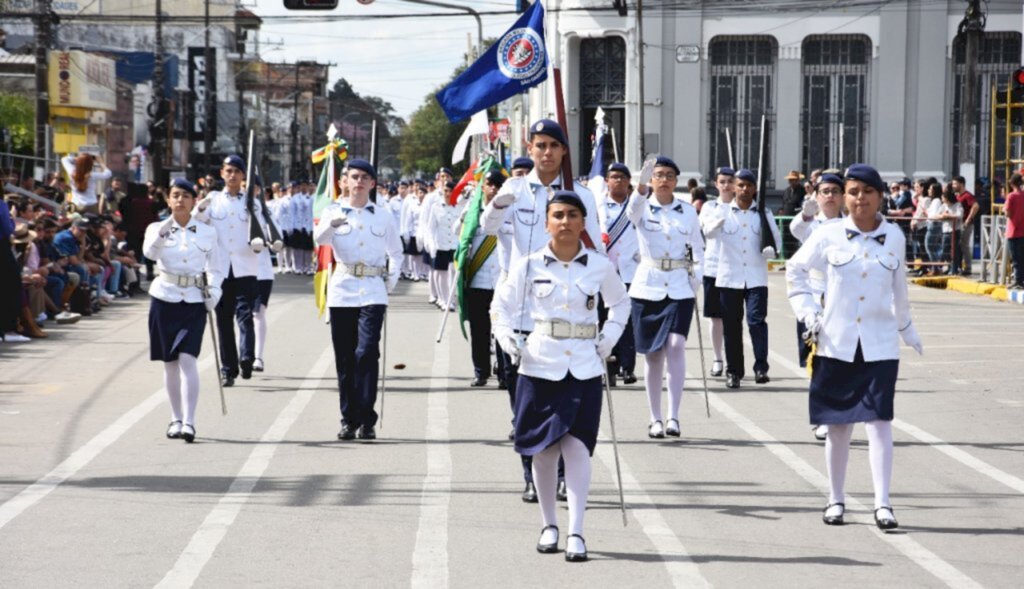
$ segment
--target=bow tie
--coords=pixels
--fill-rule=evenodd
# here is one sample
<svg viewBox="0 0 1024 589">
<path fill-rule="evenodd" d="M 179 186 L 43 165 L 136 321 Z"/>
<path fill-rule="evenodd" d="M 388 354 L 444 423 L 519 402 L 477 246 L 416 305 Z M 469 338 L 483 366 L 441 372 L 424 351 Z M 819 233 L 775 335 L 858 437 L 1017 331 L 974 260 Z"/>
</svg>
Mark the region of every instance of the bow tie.
<svg viewBox="0 0 1024 589">
<path fill-rule="evenodd" d="M 375 210 L 373 205 L 368 204 L 361 209 L 374 214 Z M 342 207 L 343 212 L 347 214 L 351 213 L 358 209 L 347 207 Z"/>
<path fill-rule="evenodd" d="M 192 225 L 184 229 L 181 228 L 176 226 L 171 228 L 171 233 L 173 233 L 184 230 L 187 230 L 193 233 L 197 233 L 197 227 L 196 225 Z"/>
<path fill-rule="evenodd" d="M 561 189 L 561 184 L 555 183 L 547 187 L 552 191 L 556 191 Z M 544 187 L 542 184 L 531 183 L 531 187 L 534 191 L 535 189 Z"/>
<path fill-rule="evenodd" d="M 886 236 L 885 233 L 877 235 L 871 236 L 867 236 L 874 240 L 881 245 L 884 245 L 886 240 Z M 848 240 L 852 240 L 855 236 L 861 235 L 861 233 L 847 228 L 846 232 L 846 236 Z"/>
<path fill-rule="evenodd" d="M 573 260 L 575 262 L 579 263 L 584 266 L 586 266 L 588 261 L 588 256 L 589 255 L 585 254 Z M 545 255 L 544 260 L 545 266 L 549 265 L 558 261 L 556 258 L 549 256 Z"/>
<path fill-rule="evenodd" d="M 682 204 L 678 203 L 674 206 L 670 207 L 670 210 L 678 212 L 683 210 Z M 651 211 L 656 213 L 662 209 L 663 207 L 651 204 L 650 207 Z"/>
</svg>

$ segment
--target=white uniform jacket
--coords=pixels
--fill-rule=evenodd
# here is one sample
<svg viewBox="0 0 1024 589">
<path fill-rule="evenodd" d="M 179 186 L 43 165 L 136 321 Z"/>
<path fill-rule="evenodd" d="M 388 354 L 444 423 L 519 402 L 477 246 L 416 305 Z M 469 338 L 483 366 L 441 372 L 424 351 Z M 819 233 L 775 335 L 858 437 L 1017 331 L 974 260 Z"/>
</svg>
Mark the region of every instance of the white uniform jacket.
<svg viewBox="0 0 1024 589">
<path fill-rule="evenodd" d="M 420 247 L 428 252 L 436 251 L 436 247 L 433 243 L 431 237 L 431 216 L 435 202 L 444 196 L 436 190 L 430 192 L 426 195 L 421 203 L 419 218 L 417 220 L 416 234 Z"/>
<path fill-rule="evenodd" d="M 408 239 L 417 237 L 418 231 L 418 223 L 421 211 L 421 202 L 419 198 L 412 196 L 407 198 L 403 201 L 401 218 L 399 226 L 399 230 L 402 237 Z"/>
<path fill-rule="evenodd" d="M 717 274 L 720 246 L 718 238 L 713 236 L 707 235 L 707 228 L 710 223 L 726 212 L 728 204 L 723 202 L 719 199 L 705 201 L 699 213 L 699 218 L 702 231 L 705 235 L 705 252 L 703 268 L 703 276 L 715 278 Z"/>
<path fill-rule="evenodd" d="M 196 303 L 204 302 L 203 290 L 197 286 L 181 286 L 168 280 L 162 273 L 168 273 L 181 277 L 192 278 L 205 274 L 210 293 L 215 302 L 221 297 L 221 285 L 225 276 L 223 272 L 222 250 L 218 246 L 217 232 L 213 227 L 199 222 L 193 217 L 183 228 L 175 221 L 166 237 L 160 237 L 160 231 L 163 221 L 150 224 L 146 230 L 143 245 L 143 254 L 148 258 L 155 261 L 159 271 L 149 288 L 149 295 L 169 303 L 183 302 Z"/>
<path fill-rule="evenodd" d="M 608 243 L 605 244 L 608 256 L 617 269 L 622 280 L 627 284 L 632 283 L 640 258 L 636 228 L 630 221 L 626 212 L 628 198 L 622 203 L 618 203 L 605 193 L 605 199 L 598 199 L 598 208 L 599 218 L 602 234 L 608 236 Z"/>
<path fill-rule="evenodd" d="M 601 336 L 616 343 L 623 332 L 630 310 L 630 304 L 625 288 L 614 267 L 605 256 L 583 248 L 571 263 L 559 262 L 547 246 L 540 251 L 514 262 L 508 279 L 498 287 L 492 306 L 493 327 L 496 338 L 509 337 L 519 328 L 516 322 L 520 309 L 524 304 L 533 321 L 563 321 L 576 325 L 598 325 L 597 299 L 599 293 L 610 312 L 601 332 Z M 526 339 L 519 370 L 520 374 L 555 381 L 561 380 L 569 373 L 579 380 L 594 378 L 605 372 L 604 363 L 596 351 L 597 339 L 558 339 L 535 331 Z"/>
<path fill-rule="evenodd" d="M 434 246 L 430 251 L 432 257 L 438 251 L 453 251 L 458 247 L 459 241 L 458 227 L 460 226 L 459 220 L 464 206 L 461 202 L 455 205 L 449 205 L 442 197 L 434 200 L 429 213 L 429 222 L 428 231 L 430 237 L 428 241 Z"/>
<path fill-rule="evenodd" d="M 905 238 L 898 226 L 882 220 L 877 229 L 867 234 L 861 233 L 847 217 L 841 221 L 824 224 L 811 234 L 808 240 L 786 264 L 789 299 L 797 318 L 805 321 L 823 312 L 821 331 L 818 335 L 817 355 L 853 362 L 859 342 L 866 362 L 899 358 L 899 335 L 912 329 L 904 258 L 905 252 Z M 825 273 L 824 310 L 810 283 L 810 272 L 815 269 Z"/>
<path fill-rule="evenodd" d="M 369 203 L 362 208 L 352 208 L 346 199 L 328 205 L 323 211 L 319 222 L 314 229 L 314 238 L 317 244 L 331 246 L 338 265 L 331 275 L 328 287 L 327 303 L 328 307 L 360 307 L 378 304 L 387 304 L 389 291 L 397 284 L 402 260 L 402 248 L 396 227 L 388 210 Z M 378 268 L 388 267 L 388 274 L 384 276 L 357 276 L 342 267 L 355 268 L 357 264 Z M 340 217 L 345 220 L 337 229 L 331 225 L 331 221 Z"/>
<path fill-rule="evenodd" d="M 243 191 L 233 196 L 220 190 L 209 193 L 210 204 L 203 212 L 196 211 L 193 216 L 200 222 L 207 223 L 216 229 L 220 247 L 227 255 L 222 257 L 224 265 L 223 272 L 225 277 L 232 273 L 234 277 L 257 276 L 259 266 L 258 255 L 251 249 L 249 241 L 249 214 L 246 208 L 246 200 Z M 261 204 L 257 199 L 254 203 L 254 210 L 259 220 L 261 213 Z"/>
<path fill-rule="evenodd" d="M 488 290 L 495 290 L 502 272 L 500 264 L 500 254 L 497 242 L 494 248 L 477 270 L 469 284 L 469 288 Z M 489 236 L 484 233 L 482 228 L 478 227 L 473 239 L 470 252 L 467 257 L 467 266 L 471 263 L 486 238 L 496 236 Z"/>
<path fill-rule="evenodd" d="M 767 262 L 762 256 L 760 219 L 755 201 L 747 210 L 740 209 L 736 199 L 724 208 L 725 223 L 720 226 L 707 232 L 708 236 L 718 239 L 719 245 L 719 254 L 716 278 L 716 286 L 720 288 L 742 289 L 767 286 L 768 281 Z M 777 246 L 781 246 L 782 241 L 771 211 L 766 211 L 767 218 Z"/>
<path fill-rule="evenodd" d="M 692 249 L 695 280 L 702 281 L 702 265 L 704 254 L 704 246 L 697 213 L 693 206 L 678 199 L 667 205 L 661 205 L 653 194 L 646 197 L 634 191 L 628 202 L 627 211 L 630 220 L 637 228 L 638 244 L 641 260 L 629 290 L 630 297 L 657 302 L 667 297 L 677 300 L 695 298 L 688 271 L 684 268 L 663 270 L 657 262 L 661 260 L 687 260 L 687 246 Z"/>
</svg>

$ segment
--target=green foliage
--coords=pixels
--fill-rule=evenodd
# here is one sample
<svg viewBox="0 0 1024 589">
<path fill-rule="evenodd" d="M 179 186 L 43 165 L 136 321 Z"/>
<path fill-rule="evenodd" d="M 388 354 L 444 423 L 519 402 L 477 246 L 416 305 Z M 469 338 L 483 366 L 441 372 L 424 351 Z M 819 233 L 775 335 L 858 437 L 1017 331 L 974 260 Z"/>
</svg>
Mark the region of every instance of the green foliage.
<svg viewBox="0 0 1024 589">
<path fill-rule="evenodd" d="M 11 150 L 15 153 L 32 155 L 34 147 L 34 126 L 35 114 L 33 101 L 26 96 L 4 93 L 0 93 L 0 126 L 7 128 L 11 135 Z"/>
</svg>

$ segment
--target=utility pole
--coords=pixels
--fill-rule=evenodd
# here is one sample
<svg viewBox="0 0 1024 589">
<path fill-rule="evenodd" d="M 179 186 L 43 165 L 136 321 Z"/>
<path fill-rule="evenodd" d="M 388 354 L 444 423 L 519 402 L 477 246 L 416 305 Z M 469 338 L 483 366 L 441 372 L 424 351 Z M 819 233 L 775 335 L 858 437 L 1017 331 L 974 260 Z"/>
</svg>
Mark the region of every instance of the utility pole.
<svg viewBox="0 0 1024 589">
<path fill-rule="evenodd" d="M 293 120 L 291 126 L 291 135 L 292 157 L 290 180 L 296 180 L 299 174 L 299 158 L 298 133 L 299 126 L 298 121 L 299 77 L 301 62 L 295 62 L 295 77 L 293 99 Z"/>
<path fill-rule="evenodd" d="M 47 171 L 46 166 L 49 156 L 47 147 L 48 143 L 47 137 L 49 125 L 48 64 L 48 51 L 52 43 L 52 28 L 55 16 L 52 11 L 52 0 L 35 0 L 35 6 L 37 17 L 35 34 L 36 79 L 35 83 L 36 99 L 35 142 L 35 156 L 42 159 L 44 175 Z"/>
<path fill-rule="evenodd" d="M 981 8 L 979 0 L 968 0 L 968 6 L 963 19 L 958 26 L 958 36 L 961 36 L 965 52 L 965 64 L 960 117 L 959 150 L 959 166 L 976 164 L 976 153 L 973 144 L 977 136 L 977 110 L 978 78 L 977 74 L 981 41 L 983 36 L 986 17 Z"/>
<path fill-rule="evenodd" d="M 153 102 L 150 107 L 152 120 L 150 128 L 150 155 L 153 171 L 153 180 L 158 187 L 164 185 L 163 170 L 165 145 L 164 138 L 167 132 L 167 116 L 166 99 L 164 93 L 164 78 L 163 55 L 164 51 L 162 33 L 162 0 L 155 0 L 156 15 L 154 62 L 154 95 Z"/>
<path fill-rule="evenodd" d="M 640 159 L 637 165 L 641 165 L 646 156 L 645 137 L 645 105 L 644 82 L 644 51 L 643 28 L 643 0 L 637 0 L 637 36 L 638 72 L 638 137 L 639 153 Z"/>
<path fill-rule="evenodd" d="M 213 99 L 214 92 L 211 88 L 212 72 L 214 66 L 210 51 L 210 0 L 204 0 L 204 84 L 205 88 L 204 103 L 204 115 L 206 119 L 203 124 L 204 148 L 204 167 L 200 174 L 210 173 L 212 165 L 211 161 L 212 147 L 212 129 L 210 123 L 214 106 Z"/>
</svg>

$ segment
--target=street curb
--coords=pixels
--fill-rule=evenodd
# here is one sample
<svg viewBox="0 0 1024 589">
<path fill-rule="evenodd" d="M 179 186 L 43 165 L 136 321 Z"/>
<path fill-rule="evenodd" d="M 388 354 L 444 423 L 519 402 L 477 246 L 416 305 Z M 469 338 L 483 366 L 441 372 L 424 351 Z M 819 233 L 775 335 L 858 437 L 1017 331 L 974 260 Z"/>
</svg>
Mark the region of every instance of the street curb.
<svg viewBox="0 0 1024 589">
<path fill-rule="evenodd" d="M 987 296 L 999 301 L 1006 301 L 1024 304 L 1024 291 L 1017 290 L 1011 291 L 1003 286 L 960 277 L 924 277 L 911 279 L 911 283 L 933 288 L 940 288 L 962 293 Z"/>
</svg>

